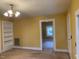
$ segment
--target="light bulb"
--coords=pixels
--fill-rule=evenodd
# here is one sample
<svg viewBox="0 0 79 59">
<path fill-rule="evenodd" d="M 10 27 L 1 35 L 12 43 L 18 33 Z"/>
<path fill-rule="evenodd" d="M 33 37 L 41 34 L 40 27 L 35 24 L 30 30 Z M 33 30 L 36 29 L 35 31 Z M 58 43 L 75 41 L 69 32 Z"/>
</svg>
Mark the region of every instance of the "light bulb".
<svg viewBox="0 0 79 59">
<path fill-rule="evenodd" d="M 8 17 L 8 13 L 6 11 L 3 15 L 7 17 Z"/>
<path fill-rule="evenodd" d="M 10 14 L 13 14 L 13 11 L 12 10 L 8 10 L 9 15 Z"/>
<path fill-rule="evenodd" d="M 17 11 L 15 14 L 15 17 L 18 17 L 20 14 L 21 13 Z"/>
</svg>

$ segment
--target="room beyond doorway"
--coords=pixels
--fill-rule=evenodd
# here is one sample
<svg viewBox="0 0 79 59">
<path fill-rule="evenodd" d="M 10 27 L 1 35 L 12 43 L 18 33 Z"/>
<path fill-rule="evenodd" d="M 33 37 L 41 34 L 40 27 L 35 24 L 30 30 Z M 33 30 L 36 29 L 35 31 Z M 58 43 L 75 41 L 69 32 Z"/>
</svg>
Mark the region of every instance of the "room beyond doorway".
<svg viewBox="0 0 79 59">
<path fill-rule="evenodd" d="M 49 52 L 47 51 L 52 52 L 55 48 L 55 42 L 56 44 L 55 39 L 55 23 L 53 19 L 49 20 L 41 20 L 40 22 L 41 28 L 40 26 L 41 30 L 40 33 L 41 31 L 41 36 L 40 34 L 41 38 L 41 45 L 42 51 L 46 51 Z"/>
</svg>

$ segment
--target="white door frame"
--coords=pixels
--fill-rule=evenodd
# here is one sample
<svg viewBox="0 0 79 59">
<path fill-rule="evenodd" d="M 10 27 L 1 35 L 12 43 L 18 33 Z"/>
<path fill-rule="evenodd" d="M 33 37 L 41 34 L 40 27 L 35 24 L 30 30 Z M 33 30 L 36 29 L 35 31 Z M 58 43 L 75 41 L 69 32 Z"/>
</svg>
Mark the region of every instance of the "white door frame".
<svg viewBox="0 0 79 59">
<path fill-rule="evenodd" d="M 71 27 L 70 18 L 70 14 L 68 14 L 67 17 L 67 34 L 68 46 L 68 50 L 70 57 L 71 55 L 71 39 L 72 41 L 71 35 L 72 37 L 71 32 Z"/>
<path fill-rule="evenodd" d="M 52 21 L 53 22 L 54 32 L 54 37 L 53 35 L 54 39 L 54 50 L 56 50 L 56 44 L 55 33 L 55 19 L 47 19 L 43 20 L 40 20 L 40 47 L 42 51 L 42 27 L 41 23 L 44 22 L 48 22 Z"/>
<path fill-rule="evenodd" d="M 76 24 L 75 22 L 76 26 L 75 25 L 76 29 L 76 58 L 79 59 L 79 54 L 77 50 L 78 50 L 77 45 L 78 39 L 79 41 L 79 36 L 78 31 L 79 33 L 78 24 L 78 20 L 77 16 L 79 15 L 79 9 L 75 12 L 75 16 L 76 20 L 75 19 Z"/>
</svg>

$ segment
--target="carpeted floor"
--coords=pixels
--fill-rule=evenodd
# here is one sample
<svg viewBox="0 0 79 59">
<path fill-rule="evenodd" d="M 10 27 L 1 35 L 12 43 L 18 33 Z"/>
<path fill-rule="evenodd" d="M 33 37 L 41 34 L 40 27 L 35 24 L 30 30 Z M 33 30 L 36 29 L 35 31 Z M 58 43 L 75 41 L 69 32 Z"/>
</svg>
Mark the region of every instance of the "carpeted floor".
<svg viewBox="0 0 79 59">
<path fill-rule="evenodd" d="M 69 59 L 68 53 L 66 53 L 54 52 L 50 54 L 51 53 L 46 54 L 48 53 L 44 53 L 41 51 L 36 51 L 28 50 L 16 49 L 12 49 L 12 50 L 5 52 L 4 53 L 0 55 L 0 59 Z"/>
</svg>

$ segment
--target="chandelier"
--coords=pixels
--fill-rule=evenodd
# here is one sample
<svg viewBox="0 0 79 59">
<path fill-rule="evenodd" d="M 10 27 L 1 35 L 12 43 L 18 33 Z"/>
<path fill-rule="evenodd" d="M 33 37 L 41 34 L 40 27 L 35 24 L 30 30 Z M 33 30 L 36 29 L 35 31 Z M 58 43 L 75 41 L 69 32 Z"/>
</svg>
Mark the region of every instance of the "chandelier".
<svg viewBox="0 0 79 59">
<path fill-rule="evenodd" d="M 6 11 L 3 15 L 7 17 L 16 17 L 20 16 L 20 12 L 18 11 L 14 11 L 13 7 L 14 9 L 14 5 L 12 4 L 8 5 L 10 6 L 10 9 Z"/>
</svg>

